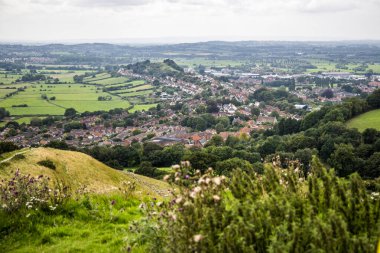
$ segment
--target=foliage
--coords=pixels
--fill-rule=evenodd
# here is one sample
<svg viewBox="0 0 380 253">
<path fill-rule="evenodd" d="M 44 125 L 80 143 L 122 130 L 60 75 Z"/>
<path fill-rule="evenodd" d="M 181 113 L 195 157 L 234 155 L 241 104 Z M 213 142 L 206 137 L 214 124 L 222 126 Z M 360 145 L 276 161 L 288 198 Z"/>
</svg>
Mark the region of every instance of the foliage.
<svg viewBox="0 0 380 253">
<path fill-rule="evenodd" d="M 355 173 L 347 179 L 338 178 L 332 170 L 328 171 L 315 158 L 309 174 L 305 177 L 296 162 L 284 170 L 277 167 L 279 160 L 275 159 L 272 166 L 266 166 L 263 175 L 236 169 L 230 179 L 214 175 L 211 169 L 201 176 L 200 171 L 190 175 L 188 166 L 175 166 L 176 171 L 168 179 L 180 188 L 172 200 L 158 204 L 150 211 L 147 204 L 150 220 L 157 225 L 150 227 L 150 252 L 374 252 L 380 231 L 380 207 L 379 194 L 380 186 L 377 181 L 373 192 L 366 190 L 364 181 Z"/>
<path fill-rule="evenodd" d="M 64 116 L 69 117 L 75 116 L 77 112 L 74 108 L 69 108 L 65 110 Z"/>
<path fill-rule="evenodd" d="M 151 163 L 145 161 L 141 163 L 139 167 L 135 172 L 137 174 L 138 174 L 150 177 L 155 177 L 157 174 L 157 168 L 153 167 Z"/>
<path fill-rule="evenodd" d="M 56 166 L 53 161 L 52 161 L 48 159 L 44 159 L 46 160 L 42 160 L 37 163 L 39 165 L 55 170 L 56 168 Z"/>
</svg>

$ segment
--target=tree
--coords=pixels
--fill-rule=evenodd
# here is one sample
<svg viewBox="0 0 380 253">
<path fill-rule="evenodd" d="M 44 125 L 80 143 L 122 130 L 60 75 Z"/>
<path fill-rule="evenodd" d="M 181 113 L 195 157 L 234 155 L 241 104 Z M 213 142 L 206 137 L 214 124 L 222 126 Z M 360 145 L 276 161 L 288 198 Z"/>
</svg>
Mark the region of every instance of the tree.
<svg viewBox="0 0 380 253">
<path fill-rule="evenodd" d="M 252 116 L 256 116 L 256 117 L 260 115 L 260 109 L 254 106 L 251 107 L 251 112 Z"/>
<path fill-rule="evenodd" d="M 208 153 L 204 150 L 195 150 L 187 157 L 184 159 L 190 161 L 192 168 L 196 170 L 200 170 L 202 173 L 206 171 L 209 167 L 215 168 L 215 165 L 218 159 L 216 156 Z"/>
<path fill-rule="evenodd" d="M 224 141 L 222 137 L 219 135 L 215 135 L 206 143 L 205 147 L 212 146 L 222 146 L 224 145 Z M 220 124 L 219 122 L 217 125 Z"/>
<path fill-rule="evenodd" d="M 376 152 L 367 160 L 365 168 L 363 171 L 359 171 L 359 172 L 363 177 L 374 178 L 379 178 L 380 176 L 380 152 Z"/>
<path fill-rule="evenodd" d="M 380 89 L 378 89 L 376 90 L 367 97 L 367 102 L 370 107 L 374 109 L 380 108 Z"/>
<path fill-rule="evenodd" d="M 329 99 L 334 97 L 334 94 L 332 90 L 331 89 L 328 89 L 324 90 L 321 94 L 321 96 Z"/>
<path fill-rule="evenodd" d="M 352 145 L 350 144 L 339 144 L 335 146 L 335 150 L 328 160 L 328 162 L 336 171 L 339 176 L 345 177 L 349 175 L 358 170 L 359 166 L 359 160 L 354 153 L 354 149 Z"/>
<path fill-rule="evenodd" d="M 379 134 L 377 130 L 372 128 L 368 128 L 364 130 L 362 134 L 363 142 L 366 144 L 373 144 L 377 139 L 377 137 Z"/>
<path fill-rule="evenodd" d="M 205 103 L 207 104 L 207 108 L 206 109 L 208 113 L 215 113 L 219 112 L 219 109 L 216 101 L 212 100 L 209 100 Z"/>
<path fill-rule="evenodd" d="M 137 174 L 138 174 L 150 177 L 155 177 L 157 173 L 157 169 L 155 167 L 154 168 L 150 162 L 144 161 L 143 163 L 142 161 L 139 167 L 135 172 Z"/>
<path fill-rule="evenodd" d="M 0 120 L 4 119 L 5 117 L 9 117 L 10 113 L 6 110 L 4 109 L 6 108 L 0 108 Z"/>
<path fill-rule="evenodd" d="M 232 171 L 236 169 L 240 169 L 249 173 L 252 172 L 253 172 L 253 167 L 248 161 L 238 158 L 233 158 L 222 161 L 220 161 L 216 163 L 216 167 L 215 169 L 218 174 L 229 175 Z"/>
<path fill-rule="evenodd" d="M 76 115 L 77 113 L 77 111 L 73 108 L 67 108 L 65 111 L 64 116 L 68 117 L 72 117 Z"/>
<path fill-rule="evenodd" d="M 225 129 L 223 124 L 221 123 L 217 123 L 215 126 L 215 131 L 216 129 L 217 133 L 223 132 Z"/>
</svg>

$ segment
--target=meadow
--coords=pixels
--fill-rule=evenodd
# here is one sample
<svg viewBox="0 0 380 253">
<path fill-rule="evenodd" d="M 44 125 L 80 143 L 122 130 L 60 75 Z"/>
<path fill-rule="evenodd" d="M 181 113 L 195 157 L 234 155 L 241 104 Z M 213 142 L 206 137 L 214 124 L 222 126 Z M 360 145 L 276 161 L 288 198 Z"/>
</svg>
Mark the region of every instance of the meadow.
<svg viewBox="0 0 380 253">
<path fill-rule="evenodd" d="M 356 128 L 361 132 L 368 128 L 373 128 L 379 130 L 380 130 L 380 109 L 371 111 L 368 112 L 360 115 L 354 118 L 347 122 L 348 127 L 352 128 Z"/>
</svg>

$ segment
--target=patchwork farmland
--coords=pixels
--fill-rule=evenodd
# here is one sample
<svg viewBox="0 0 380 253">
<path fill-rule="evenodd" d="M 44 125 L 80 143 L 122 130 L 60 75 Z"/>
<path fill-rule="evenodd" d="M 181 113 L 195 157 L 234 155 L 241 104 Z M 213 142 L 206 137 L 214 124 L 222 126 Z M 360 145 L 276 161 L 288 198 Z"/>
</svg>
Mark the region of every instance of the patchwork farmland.
<svg viewBox="0 0 380 253">
<path fill-rule="evenodd" d="M 17 121 L 21 122 L 30 121 L 30 117 L 38 117 L 52 115 L 63 115 L 67 108 L 74 108 L 79 112 L 89 111 L 89 112 L 102 110 L 106 111 L 117 108 L 131 109 L 131 111 L 142 110 L 146 110 L 156 105 L 154 100 L 150 96 L 154 91 L 154 87 L 143 80 L 131 80 L 126 77 L 112 77 L 107 73 L 101 73 L 85 78 L 81 84 L 72 82 L 74 75 L 84 74 L 86 71 L 59 71 L 39 72 L 51 77 L 60 79 L 58 84 L 48 84 L 44 82 L 32 82 L 14 83 L 22 75 L 12 75 L 5 72 L 1 72 L 0 79 L 2 84 L 0 86 L 0 107 L 4 107 Z M 133 99 L 132 103 L 128 100 Z"/>
</svg>

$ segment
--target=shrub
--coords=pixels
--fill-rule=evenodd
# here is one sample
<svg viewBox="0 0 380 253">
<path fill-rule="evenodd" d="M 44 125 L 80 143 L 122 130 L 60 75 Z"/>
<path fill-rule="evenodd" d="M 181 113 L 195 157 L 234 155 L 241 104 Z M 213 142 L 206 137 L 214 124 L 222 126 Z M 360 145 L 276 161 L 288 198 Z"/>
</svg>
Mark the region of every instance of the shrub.
<svg viewBox="0 0 380 253">
<path fill-rule="evenodd" d="M 16 160 L 20 160 L 25 159 L 25 155 L 21 154 L 16 154 L 13 159 Z"/>
<path fill-rule="evenodd" d="M 176 166 L 176 172 L 166 178 L 171 182 L 176 184 L 179 189 L 173 193 L 174 197 L 171 201 L 157 204 L 151 211 L 148 205 L 144 205 L 151 217 L 150 221 L 152 225 L 147 233 L 151 238 L 151 252 L 170 252 L 374 252 L 380 231 L 380 218 L 379 183 L 375 185 L 376 192 L 369 192 L 358 174 L 353 174 L 347 179 L 337 177 L 333 170 L 327 170 L 314 158 L 309 174 L 305 177 L 297 161 L 290 163 L 287 169 L 280 168 L 281 160 L 275 158 L 272 165 L 266 165 L 263 175 L 236 170 L 232 174 L 229 180 L 223 176 L 215 177 L 211 169 L 202 176 L 198 170 L 193 176 L 187 174 L 189 169 L 182 166 Z"/>
<path fill-rule="evenodd" d="M 56 168 L 56 167 L 53 161 L 52 161 L 48 159 L 44 160 L 42 160 L 37 163 L 39 165 L 55 170 Z"/>
<path fill-rule="evenodd" d="M 140 166 L 134 173 L 142 175 L 152 177 L 156 176 L 156 171 L 158 170 L 154 167 L 152 165 L 150 162 L 144 162 L 146 161 L 142 162 Z"/>
</svg>

